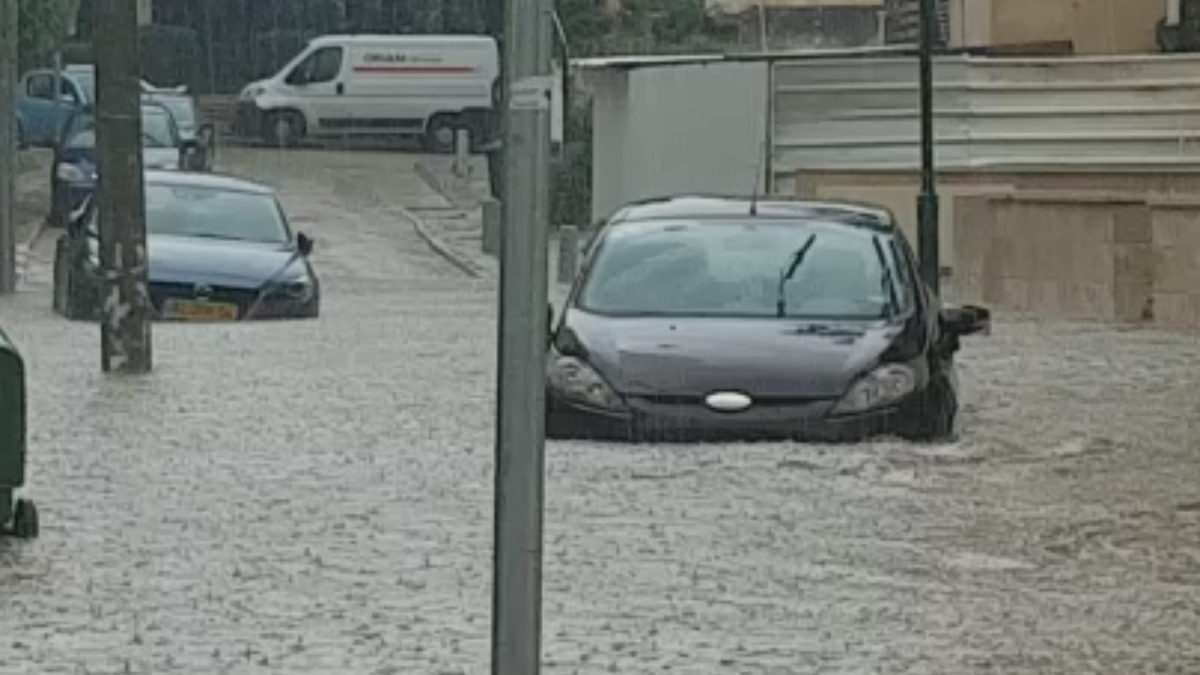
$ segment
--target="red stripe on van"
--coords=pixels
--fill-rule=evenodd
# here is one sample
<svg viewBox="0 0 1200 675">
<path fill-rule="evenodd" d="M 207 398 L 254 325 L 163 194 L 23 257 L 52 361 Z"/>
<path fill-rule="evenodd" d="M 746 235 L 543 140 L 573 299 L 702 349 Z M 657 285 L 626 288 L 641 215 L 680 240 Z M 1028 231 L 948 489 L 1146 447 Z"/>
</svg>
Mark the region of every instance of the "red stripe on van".
<svg viewBox="0 0 1200 675">
<path fill-rule="evenodd" d="M 354 67 L 354 72 L 375 73 L 470 73 L 475 71 L 475 68 L 468 66 L 439 66 L 435 65 L 421 66 L 387 65 L 363 65 Z"/>
</svg>

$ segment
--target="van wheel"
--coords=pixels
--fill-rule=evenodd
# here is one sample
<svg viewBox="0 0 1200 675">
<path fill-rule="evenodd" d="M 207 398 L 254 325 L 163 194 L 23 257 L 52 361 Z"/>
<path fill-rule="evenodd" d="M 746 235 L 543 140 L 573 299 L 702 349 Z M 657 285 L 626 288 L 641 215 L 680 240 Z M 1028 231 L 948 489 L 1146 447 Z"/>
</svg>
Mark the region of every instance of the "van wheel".
<svg viewBox="0 0 1200 675">
<path fill-rule="evenodd" d="M 444 154 L 454 152 L 457 131 L 461 124 L 458 116 L 450 114 L 439 114 L 432 117 L 427 124 L 424 142 L 426 150 L 432 153 Z"/>
<path fill-rule="evenodd" d="M 264 128 L 265 139 L 267 143 L 279 147 L 293 147 L 305 136 L 305 125 L 303 117 L 299 113 L 292 111 L 273 112 L 266 118 Z"/>
</svg>

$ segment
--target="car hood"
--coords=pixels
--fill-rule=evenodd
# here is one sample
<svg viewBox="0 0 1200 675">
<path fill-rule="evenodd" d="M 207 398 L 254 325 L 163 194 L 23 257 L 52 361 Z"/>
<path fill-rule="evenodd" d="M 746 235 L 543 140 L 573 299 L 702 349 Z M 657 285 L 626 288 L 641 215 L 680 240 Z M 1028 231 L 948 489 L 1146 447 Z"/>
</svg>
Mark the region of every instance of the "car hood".
<svg viewBox="0 0 1200 675">
<path fill-rule="evenodd" d="M 274 276 L 281 281 L 292 280 L 309 274 L 304 258 L 294 258 L 285 273 L 279 270 L 294 257 L 294 250 L 290 245 L 205 239 L 151 234 L 148 238 L 149 276 L 152 283 L 207 284 L 216 287 L 247 289 L 258 289 Z"/>
<path fill-rule="evenodd" d="M 179 150 L 175 148 L 144 148 L 143 153 L 143 168 L 147 170 L 154 169 L 177 169 L 179 160 Z M 85 169 L 89 167 L 94 171 L 96 166 L 96 150 L 92 148 L 84 148 L 67 148 L 60 151 L 57 162 L 74 164 Z"/>
<path fill-rule="evenodd" d="M 825 322 L 763 319 L 642 318 L 609 318 L 571 309 L 565 326 L 584 349 L 588 362 L 624 395 L 698 397 L 720 391 L 738 391 L 759 398 L 828 399 L 842 396 L 857 377 L 876 364 L 904 327 L 880 321 L 829 324 Z"/>
<path fill-rule="evenodd" d="M 143 151 L 143 168 L 147 170 L 154 169 L 177 169 L 179 166 L 179 150 L 176 148 L 145 148 Z"/>
</svg>

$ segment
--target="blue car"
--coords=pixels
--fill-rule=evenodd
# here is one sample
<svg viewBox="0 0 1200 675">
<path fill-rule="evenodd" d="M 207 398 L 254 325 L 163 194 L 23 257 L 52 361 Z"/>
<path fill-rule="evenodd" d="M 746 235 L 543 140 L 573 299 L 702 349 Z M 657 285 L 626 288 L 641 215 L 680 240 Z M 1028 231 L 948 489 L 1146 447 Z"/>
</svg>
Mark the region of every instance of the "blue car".
<svg viewBox="0 0 1200 675">
<path fill-rule="evenodd" d="M 93 104 L 93 91 L 88 82 L 65 72 L 59 78 L 50 68 L 26 72 L 19 85 L 16 100 L 16 108 L 19 143 L 21 147 L 34 146 L 51 147 L 56 143 L 67 120 L 80 108 Z M 55 91 L 56 82 L 60 83 L 57 97 Z"/>
<path fill-rule="evenodd" d="M 69 213 L 79 207 L 96 188 L 98 178 L 97 169 L 95 118 L 92 108 L 88 106 L 78 110 L 69 118 L 61 140 L 55 147 L 51 178 L 51 201 L 50 224 L 60 227 L 65 227 Z M 177 169 L 192 156 L 198 146 L 195 140 L 188 141 L 182 137 L 173 115 L 165 105 L 157 103 L 142 103 L 142 139 L 143 169 Z"/>
<path fill-rule="evenodd" d="M 22 78 L 16 91 L 16 111 L 19 143 L 22 148 L 30 146 L 52 147 L 61 140 L 63 130 L 73 116 L 77 115 L 81 109 L 94 106 L 96 101 L 95 68 L 89 64 L 66 65 L 58 74 L 52 69 L 38 69 L 27 72 Z M 176 101 L 180 98 L 188 98 L 185 87 L 162 88 L 141 80 L 140 85 L 144 100 L 162 99 L 172 111 L 182 110 L 183 104 Z M 200 130 L 187 130 L 181 120 L 181 133 L 186 137 L 197 134 Z M 55 96 L 56 82 L 59 95 Z"/>
<path fill-rule="evenodd" d="M 320 285 L 308 258 L 313 242 L 305 234 L 293 232 L 273 191 L 266 186 L 239 179 L 211 174 L 170 171 L 148 171 L 145 175 L 146 215 L 150 302 L 158 319 L 189 321 L 233 321 L 259 319 L 316 318 L 320 310 Z M 99 223 L 93 200 L 88 199 L 57 243 L 54 267 L 54 310 L 71 319 L 98 320 L 103 276 L 99 254 Z"/>
</svg>

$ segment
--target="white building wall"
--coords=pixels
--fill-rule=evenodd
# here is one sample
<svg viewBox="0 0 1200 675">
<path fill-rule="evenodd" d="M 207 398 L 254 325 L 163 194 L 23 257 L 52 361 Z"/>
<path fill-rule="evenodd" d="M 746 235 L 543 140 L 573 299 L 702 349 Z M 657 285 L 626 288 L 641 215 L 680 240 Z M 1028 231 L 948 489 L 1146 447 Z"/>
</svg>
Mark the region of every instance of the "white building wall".
<svg viewBox="0 0 1200 675">
<path fill-rule="evenodd" d="M 766 141 L 768 68 L 765 62 L 722 62 L 706 64 L 659 66 L 630 69 L 610 68 L 591 71 L 585 76 L 594 94 L 593 219 L 605 218 L 622 205 L 633 200 L 689 192 L 750 194 L 762 169 L 762 154 Z"/>
</svg>

